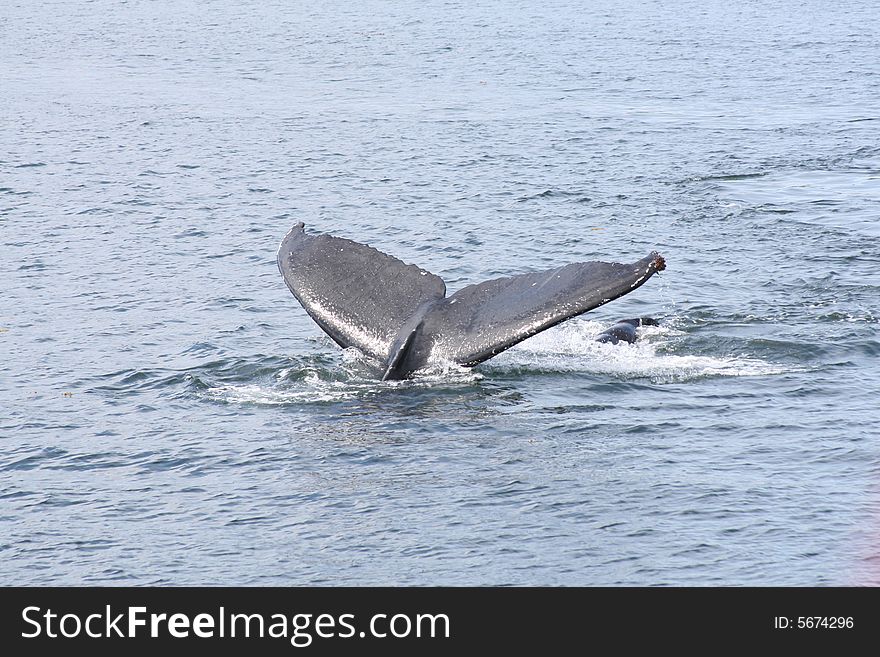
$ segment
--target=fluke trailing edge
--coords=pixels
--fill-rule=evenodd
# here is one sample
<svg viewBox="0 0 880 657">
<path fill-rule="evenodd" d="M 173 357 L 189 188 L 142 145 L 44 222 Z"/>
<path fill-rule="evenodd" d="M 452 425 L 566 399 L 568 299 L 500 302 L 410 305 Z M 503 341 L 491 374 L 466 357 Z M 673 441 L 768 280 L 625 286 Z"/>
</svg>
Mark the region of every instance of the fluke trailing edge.
<svg viewBox="0 0 880 657">
<path fill-rule="evenodd" d="M 451 361 L 467 367 L 477 365 L 537 333 L 633 291 L 666 265 L 663 257 L 655 252 L 636 262 L 627 264 L 594 261 L 569 264 L 553 269 L 500 278 L 468 286 L 448 297 L 442 278 L 360 243 L 334 236 L 305 234 L 303 223 L 298 223 L 283 237 L 276 259 L 287 286 L 317 324 L 343 348 L 352 346 L 385 364 L 383 379 L 403 379 L 433 361 Z"/>
</svg>

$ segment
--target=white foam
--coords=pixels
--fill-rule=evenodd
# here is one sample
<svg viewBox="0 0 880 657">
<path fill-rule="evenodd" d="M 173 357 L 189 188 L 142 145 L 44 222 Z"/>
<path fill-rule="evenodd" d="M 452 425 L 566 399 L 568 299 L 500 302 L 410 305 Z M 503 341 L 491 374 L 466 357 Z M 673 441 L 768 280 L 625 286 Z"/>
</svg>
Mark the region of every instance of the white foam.
<svg viewBox="0 0 880 657">
<path fill-rule="evenodd" d="M 527 368 L 555 371 L 580 371 L 623 378 L 647 378 L 657 382 L 681 381 L 712 376 L 765 376 L 795 371 L 795 368 L 748 357 L 723 357 L 680 355 L 664 352 L 675 338 L 684 334 L 670 325 L 639 328 L 639 340 L 634 344 L 620 343 L 616 345 L 596 342 L 596 337 L 608 325 L 584 320 L 576 320 L 542 333 L 518 345 L 484 365 L 488 369 L 505 370 Z"/>
<path fill-rule="evenodd" d="M 435 363 L 405 381 L 378 381 L 374 362 L 355 348 L 343 350 L 341 370 L 331 364 L 327 369 L 309 368 L 304 371 L 291 367 L 280 369 L 267 384 L 251 383 L 217 385 L 204 392 L 209 398 L 226 402 L 265 405 L 332 403 L 368 397 L 390 388 L 427 388 L 452 385 L 470 385 L 488 376 L 522 369 L 557 372 L 584 372 L 624 379 L 648 379 L 657 383 L 685 381 L 713 376 L 768 376 L 805 370 L 794 366 L 777 364 L 745 356 L 709 356 L 681 355 L 667 352 L 685 334 L 669 325 L 639 328 L 639 341 L 634 344 L 620 343 L 616 345 L 596 342 L 596 338 L 609 324 L 583 320 L 574 320 L 537 335 L 483 364 L 481 368 L 486 374 L 451 363 Z"/>
</svg>

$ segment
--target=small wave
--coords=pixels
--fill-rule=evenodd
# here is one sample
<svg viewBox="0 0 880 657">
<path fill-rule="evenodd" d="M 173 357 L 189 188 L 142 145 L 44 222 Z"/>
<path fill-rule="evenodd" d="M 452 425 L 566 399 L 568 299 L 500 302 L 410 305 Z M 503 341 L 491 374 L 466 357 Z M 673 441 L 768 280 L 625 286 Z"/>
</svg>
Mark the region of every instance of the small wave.
<svg viewBox="0 0 880 657">
<path fill-rule="evenodd" d="M 749 180 L 766 176 L 771 172 L 768 171 L 760 171 L 756 172 L 751 172 L 732 174 L 722 174 L 702 176 L 692 179 L 696 181 L 732 181 Z"/>
</svg>

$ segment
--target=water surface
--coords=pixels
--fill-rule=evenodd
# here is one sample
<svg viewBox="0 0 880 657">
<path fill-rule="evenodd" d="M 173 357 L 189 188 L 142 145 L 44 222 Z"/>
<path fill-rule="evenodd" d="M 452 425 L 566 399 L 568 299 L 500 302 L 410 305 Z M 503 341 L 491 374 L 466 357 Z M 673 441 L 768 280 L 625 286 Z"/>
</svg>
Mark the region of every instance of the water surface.
<svg viewBox="0 0 880 657">
<path fill-rule="evenodd" d="M 0 575 L 6 584 L 219 584 L 806 585 L 879 583 L 880 372 L 878 247 L 880 207 L 880 14 L 872 2 L 695 3 L 394 3 L 76 2 L 31 3 L 11 1 L 0 19 L 0 274 Z M 472 371 L 441 370 L 402 383 L 381 383 L 360 355 L 338 350 L 290 296 L 274 264 L 279 239 L 295 222 L 369 244 L 442 275 L 451 290 L 488 278 L 589 259 L 632 261 L 657 248 L 669 268 L 631 295 L 526 342 Z M 635 346 L 595 344 L 595 335 L 619 317 L 660 317 Z"/>
</svg>

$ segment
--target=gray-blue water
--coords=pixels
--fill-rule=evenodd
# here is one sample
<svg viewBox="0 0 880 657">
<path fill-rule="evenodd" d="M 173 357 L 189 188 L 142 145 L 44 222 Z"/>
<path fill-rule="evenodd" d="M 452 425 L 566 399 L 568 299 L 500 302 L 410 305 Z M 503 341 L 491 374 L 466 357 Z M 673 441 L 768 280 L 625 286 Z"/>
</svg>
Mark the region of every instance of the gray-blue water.
<svg viewBox="0 0 880 657">
<path fill-rule="evenodd" d="M 3 584 L 298 584 L 803 585 L 880 583 L 880 275 L 880 14 L 874 2 L 374 2 L 7 2 L 0 18 L 0 576 Z M 436 373 L 403 383 L 380 383 L 356 354 L 340 352 L 287 291 L 274 262 L 280 237 L 300 219 L 308 228 L 365 242 L 444 277 L 450 290 L 488 278 L 588 259 L 634 261 L 656 248 L 666 256 L 669 269 L 632 294 L 526 342 L 471 372 Z M 633 346 L 597 344 L 592 338 L 615 319 L 648 314 L 664 320 Z"/>
</svg>

